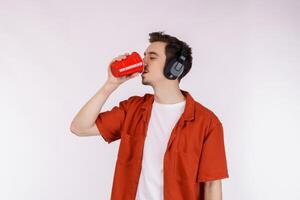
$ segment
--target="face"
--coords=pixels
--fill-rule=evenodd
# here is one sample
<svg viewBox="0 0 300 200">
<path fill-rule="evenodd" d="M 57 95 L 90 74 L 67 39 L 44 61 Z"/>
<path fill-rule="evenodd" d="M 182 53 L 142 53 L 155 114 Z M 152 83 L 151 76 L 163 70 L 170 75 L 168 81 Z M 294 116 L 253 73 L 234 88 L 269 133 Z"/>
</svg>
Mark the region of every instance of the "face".
<svg viewBox="0 0 300 200">
<path fill-rule="evenodd" d="M 159 82 L 167 80 L 164 76 L 163 74 L 163 70 L 165 63 L 166 58 L 165 51 L 166 43 L 157 41 L 159 42 L 154 42 L 149 45 L 145 51 L 143 60 L 145 68 L 144 73 L 142 73 L 142 84 L 145 85 L 149 85 L 154 86 L 158 84 L 159 84 Z"/>
</svg>

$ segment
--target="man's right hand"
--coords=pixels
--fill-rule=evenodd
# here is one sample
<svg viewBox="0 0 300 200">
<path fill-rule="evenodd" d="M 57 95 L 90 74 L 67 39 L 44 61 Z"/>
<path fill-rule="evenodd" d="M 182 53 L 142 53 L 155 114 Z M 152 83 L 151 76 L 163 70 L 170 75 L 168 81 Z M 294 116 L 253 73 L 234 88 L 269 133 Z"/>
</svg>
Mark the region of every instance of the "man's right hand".
<svg viewBox="0 0 300 200">
<path fill-rule="evenodd" d="M 108 78 L 106 82 L 88 102 L 81 108 L 72 121 L 70 127 L 70 131 L 75 134 L 79 136 L 86 136 L 99 135 L 99 130 L 95 123 L 98 116 L 102 109 L 102 107 L 110 95 L 119 85 L 128 80 L 138 75 L 138 73 L 136 73 L 121 77 L 114 77 L 111 72 L 110 67 L 113 61 L 120 60 L 125 58 L 130 54 L 126 53 L 117 57 L 112 60 L 108 67 Z"/>
<path fill-rule="evenodd" d="M 138 72 L 128 75 L 127 75 L 120 77 L 115 77 L 111 72 L 111 65 L 115 60 L 120 61 L 126 58 L 129 54 L 130 53 L 126 53 L 122 55 L 120 55 L 118 56 L 113 59 L 110 63 L 108 67 L 108 76 L 107 83 L 110 83 L 115 85 L 119 85 L 130 79 L 135 77 L 138 76 L 139 73 Z"/>
</svg>

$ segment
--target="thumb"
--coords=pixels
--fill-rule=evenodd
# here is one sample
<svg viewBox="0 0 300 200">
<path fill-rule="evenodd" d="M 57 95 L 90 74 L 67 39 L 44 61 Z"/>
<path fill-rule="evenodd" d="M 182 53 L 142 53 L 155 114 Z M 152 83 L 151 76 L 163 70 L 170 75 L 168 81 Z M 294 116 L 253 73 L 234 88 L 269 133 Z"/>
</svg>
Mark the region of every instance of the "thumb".
<svg viewBox="0 0 300 200">
<path fill-rule="evenodd" d="M 137 76 L 138 76 L 139 73 L 137 72 L 132 74 L 128 77 L 131 78 L 133 78 Z"/>
</svg>

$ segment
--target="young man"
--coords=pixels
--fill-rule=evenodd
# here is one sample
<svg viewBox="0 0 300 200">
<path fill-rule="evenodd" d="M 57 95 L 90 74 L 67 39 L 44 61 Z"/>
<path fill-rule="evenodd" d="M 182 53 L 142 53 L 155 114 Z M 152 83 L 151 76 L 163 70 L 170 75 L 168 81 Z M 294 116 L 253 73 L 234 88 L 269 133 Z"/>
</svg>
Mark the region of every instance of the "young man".
<svg viewBox="0 0 300 200">
<path fill-rule="evenodd" d="M 136 74 L 119 78 L 113 77 L 108 66 L 108 79 L 102 88 L 86 103 L 73 120 L 70 128 L 72 132 L 79 136 L 100 135 L 109 143 L 120 139 L 120 143 L 114 176 L 111 196 L 112 200 L 210 200 L 222 200 L 222 194 L 221 179 L 229 177 L 227 167 L 222 123 L 213 112 L 198 102 L 186 91 L 179 88 L 180 80 L 190 71 L 192 64 L 192 55 L 191 48 L 184 42 L 172 36 L 159 32 L 152 32 L 149 40 L 150 44 L 145 51 L 143 61 L 146 68 L 142 74 L 142 83 L 153 88 L 154 94 L 147 93 L 142 96 L 133 95 L 108 111 L 100 112 L 103 105 L 111 93 L 122 83 L 138 75 Z M 125 58 L 129 53 L 117 57 L 111 62 Z"/>
</svg>

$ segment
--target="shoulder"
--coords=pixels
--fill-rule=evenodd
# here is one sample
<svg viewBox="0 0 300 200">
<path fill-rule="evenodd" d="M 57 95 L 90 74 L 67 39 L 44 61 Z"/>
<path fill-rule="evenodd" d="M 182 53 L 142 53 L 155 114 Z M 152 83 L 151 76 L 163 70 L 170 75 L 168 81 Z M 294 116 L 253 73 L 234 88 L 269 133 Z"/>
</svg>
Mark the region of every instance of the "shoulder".
<svg viewBox="0 0 300 200">
<path fill-rule="evenodd" d="M 149 94 L 147 93 L 143 95 L 134 95 L 127 98 L 126 101 L 130 102 L 131 103 L 141 103 L 147 98 Z"/>
<path fill-rule="evenodd" d="M 132 106 L 138 107 L 138 106 L 142 105 L 142 104 L 149 96 L 149 94 L 147 93 L 143 95 L 134 95 L 130 96 L 126 99 L 122 100 L 122 102 L 131 107 Z"/>
<path fill-rule="evenodd" d="M 199 118 L 210 127 L 213 127 L 217 125 L 222 125 L 222 122 L 218 115 L 217 115 L 215 111 L 214 111 L 210 108 L 204 105 L 197 101 L 195 101 L 195 112 L 196 118 Z"/>
</svg>

